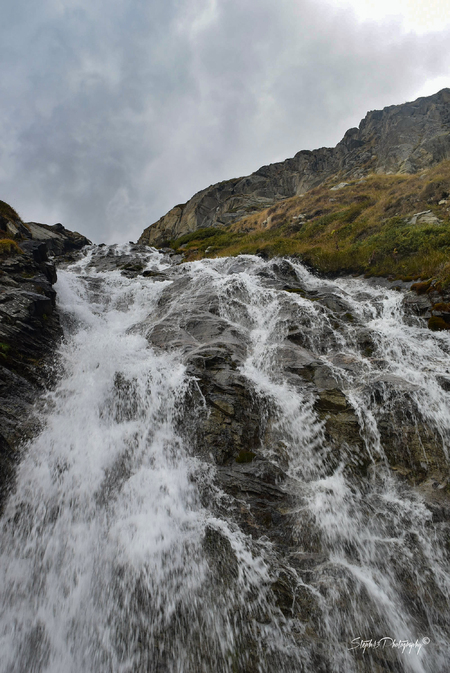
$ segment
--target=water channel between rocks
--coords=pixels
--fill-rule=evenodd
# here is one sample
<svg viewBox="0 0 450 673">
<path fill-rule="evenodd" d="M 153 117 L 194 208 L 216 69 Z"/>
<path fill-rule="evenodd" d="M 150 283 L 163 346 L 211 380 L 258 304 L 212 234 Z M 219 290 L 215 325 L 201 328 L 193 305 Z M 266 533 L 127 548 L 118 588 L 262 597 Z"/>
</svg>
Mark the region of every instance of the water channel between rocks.
<svg viewBox="0 0 450 673">
<path fill-rule="evenodd" d="M 296 262 L 247 256 L 177 264 L 166 255 L 141 246 L 90 247 L 74 264 L 58 272 L 57 294 L 65 335 L 57 357 L 60 375 L 56 388 L 46 394 L 44 430 L 24 451 L 15 489 L 4 510 L 0 533 L 0 673 L 376 673 L 438 673 L 450 670 L 450 489 L 448 479 L 450 427 L 450 334 L 430 332 L 405 306 L 405 294 L 361 279 L 320 280 Z"/>
</svg>

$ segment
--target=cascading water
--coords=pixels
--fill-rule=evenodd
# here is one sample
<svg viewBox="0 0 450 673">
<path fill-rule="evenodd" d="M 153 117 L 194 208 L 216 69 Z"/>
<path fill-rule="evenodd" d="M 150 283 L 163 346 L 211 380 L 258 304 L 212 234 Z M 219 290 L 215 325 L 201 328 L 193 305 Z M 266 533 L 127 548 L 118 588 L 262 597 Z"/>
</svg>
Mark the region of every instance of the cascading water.
<svg viewBox="0 0 450 673">
<path fill-rule="evenodd" d="M 154 673 L 377 672 L 438 673 L 447 669 L 450 652 L 450 612 L 448 454 L 450 434 L 449 335 L 431 332 L 403 310 L 403 294 L 355 278 L 330 282 L 314 277 L 297 263 L 248 256 L 175 265 L 155 250 L 92 247 L 81 260 L 59 273 L 58 299 L 66 336 L 59 353 L 61 376 L 55 389 L 47 394 L 45 429 L 27 448 L 3 516 L 0 541 L 0 672 Z"/>
</svg>

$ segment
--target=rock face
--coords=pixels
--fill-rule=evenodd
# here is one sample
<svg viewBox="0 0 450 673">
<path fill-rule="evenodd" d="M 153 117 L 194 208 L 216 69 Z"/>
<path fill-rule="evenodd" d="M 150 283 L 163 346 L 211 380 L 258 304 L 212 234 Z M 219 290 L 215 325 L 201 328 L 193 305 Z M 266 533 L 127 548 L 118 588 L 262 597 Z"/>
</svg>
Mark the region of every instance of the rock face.
<svg viewBox="0 0 450 673">
<path fill-rule="evenodd" d="M 77 250 L 91 242 L 79 234 L 66 230 L 61 224 L 49 225 L 33 223 L 24 224 L 21 220 L 0 218 L 0 228 L 5 234 L 16 238 L 18 247 L 6 256 L 0 257 L 0 505 L 11 478 L 21 443 L 31 434 L 36 433 L 37 419 L 32 417 L 32 407 L 39 393 L 51 378 L 50 358 L 62 334 L 55 305 L 56 293 L 52 286 L 56 281 L 55 257 Z"/>
<path fill-rule="evenodd" d="M 338 183 L 344 178 L 358 178 L 372 172 L 387 173 L 413 173 L 437 163 L 450 156 L 450 89 L 444 89 L 433 96 L 420 98 L 413 102 L 387 107 L 382 110 L 369 112 L 357 128 L 350 129 L 335 148 L 322 148 L 312 151 L 300 151 L 293 158 L 261 168 L 249 176 L 221 182 L 199 192 L 185 204 L 177 205 L 157 222 L 144 230 L 138 242 L 150 245 L 162 246 L 164 242 L 204 227 L 224 226 L 236 221 L 254 211 L 266 208 L 280 200 L 301 194 L 335 176 Z"/>
<path fill-rule="evenodd" d="M 29 222 L 24 224 L 30 231 L 32 239 L 45 242 L 49 253 L 58 256 L 78 250 L 91 243 L 86 237 L 76 232 L 69 231 L 60 223 L 49 225 L 33 222 Z"/>
</svg>

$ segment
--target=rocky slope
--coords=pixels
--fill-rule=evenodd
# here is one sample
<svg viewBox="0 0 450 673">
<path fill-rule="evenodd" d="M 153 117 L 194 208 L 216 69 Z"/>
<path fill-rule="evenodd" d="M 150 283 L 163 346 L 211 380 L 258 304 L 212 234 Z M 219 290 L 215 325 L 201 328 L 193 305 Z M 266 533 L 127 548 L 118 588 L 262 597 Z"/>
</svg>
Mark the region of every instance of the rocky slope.
<svg viewBox="0 0 450 673">
<path fill-rule="evenodd" d="M 416 174 L 374 175 L 340 184 L 338 189 L 332 187 L 333 181 L 328 181 L 304 195 L 285 199 L 267 209 L 246 217 L 225 228 L 207 227 L 185 235 L 171 242 L 172 249 L 183 253 L 185 262 L 209 257 L 235 256 L 241 254 L 257 254 L 266 258 L 281 256 L 300 259 L 303 263 L 321 273 L 335 277 L 345 274 L 362 274 L 366 276 L 381 276 L 407 280 L 429 280 L 438 291 L 448 291 L 450 284 L 450 160 L 445 160 Z M 443 295 L 437 303 L 449 303 Z"/>
<path fill-rule="evenodd" d="M 57 281 L 55 258 L 79 249 L 90 242 L 82 235 L 66 230 L 60 223 L 52 226 L 35 223 L 23 223 L 14 211 L 9 212 L 4 203 L 0 215 L 0 231 L 3 236 L 0 240 L 0 505 L 12 476 L 14 466 L 23 440 L 36 431 L 37 419 L 33 415 L 33 405 L 38 395 L 51 378 L 51 356 L 62 333 L 55 305 L 56 293 L 52 286 Z"/>
<path fill-rule="evenodd" d="M 249 176 L 221 182 L 199 192 L 185 204 L 177 205 L 158 221 L 144 230 L 138 242 L 150 245 L 161 246 L 167 241 L 204 227 L 221 227 L 237 221 L 250 213 L 261 210 L 281 200 L 304 193 L 335 175 L 336 181 L 361 177 L 370 173 L 413 173 L 433 165 L 450 156 L 450 89 L 444 89 L 433 96 L 420 98 L 413 102 L 387 107 L 382 110 L 369 112 L 357 128 L 350 129 L 335 148 L 322 148 L 312 151 L 300 151 L 293 158 L 261 168 Z"/>
</svg>

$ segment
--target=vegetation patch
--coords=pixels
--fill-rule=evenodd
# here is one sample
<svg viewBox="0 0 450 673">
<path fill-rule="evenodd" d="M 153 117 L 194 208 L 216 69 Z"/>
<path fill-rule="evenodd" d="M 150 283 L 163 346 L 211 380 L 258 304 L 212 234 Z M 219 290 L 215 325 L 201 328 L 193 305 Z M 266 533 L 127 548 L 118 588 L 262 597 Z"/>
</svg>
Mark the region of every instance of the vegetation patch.
<svg viewBox="0 0 450 673">
<path fill-rule="evenodd" d="M 241 464 L 245 463 L 249 463 L 253 461 L 256 456 L 256 454 L 255 453 L 251 451 L 241 450 L 236 458 L 236 462 Z"/>
<path fill-rule="evenodd" d="M 450 303 L 439 302 L 441 303 L 434 304 L 432 308 L 433 311 L 436 311 L 446 313 L 450 313 Z"/>
<path fill-rule="evenodd" d="M 416 279 L 433 279 L 433 287 L 445 289 L 450 283 L 450 197 L 450 161 L 446 160 L 433 168 L 414 175 L 372 175 L 362 180 L 355 180 L 342 190 L 331 191 L 330 187 L 336 183 L 336 177 L 302 196 L 283 200 L 267 209 L 249 215 L 226 227 L 201 229 L 169 242 L 172 248 L 184 250 L 188 261 L 205 257 L 230 256 L 242 254 L 259 254 L 267 258 L 275 256 L 296 256 L 307 265 L 325 274 L 333 275 L 355 273 L 370 276 L 387 276 L 410 281 Z M 436 222 L 427 222 L 413 216 L 428 210 L 437 218 Z M 432 280 L 415 284 L 417 292 L 426 292 Z"/>
<path fill-rule="evenodd" d="M 16 241 L 9 239 L 4 238 L 0 240 L 0 257 L 4 258 L 14 256 L 19 254 L 23 254 L 23 252 L 18 245 Z"/>
<path fill-rule="evenodd" d="M 0 217 L 3 217 L 8 220 L 17 220 L 22 221 L 15 209 L 5 202 L 0 200 Z"/>
<path fill-rule="evenodd" d="M 427 281 L 415 283 L 411 285 L 411 289 L 417 293 L 418 295 L 427 293 L 429 289 L 430 289 L 432 284 L 432 280 L 431 279 Z"/>
<path fill-rule="evenodd" d="M 450 326 L 443 318 L 435 316 L 433 316 L 429 318 L 428 323 L 428 328 L 433 331 L 449 330 Z"/>
<path fill-rule="evenodd" d="M 185 252 L 187 261 L 214 256 L 222 250 L 240 241 L 245 237 L 245 233 L 233 232 L 228 229 L 212 227 L 198 230 L 182 236 L 177 239 L 170 241 L 169 244 L 174 250 L 182 250 Z"/>
</svg>

